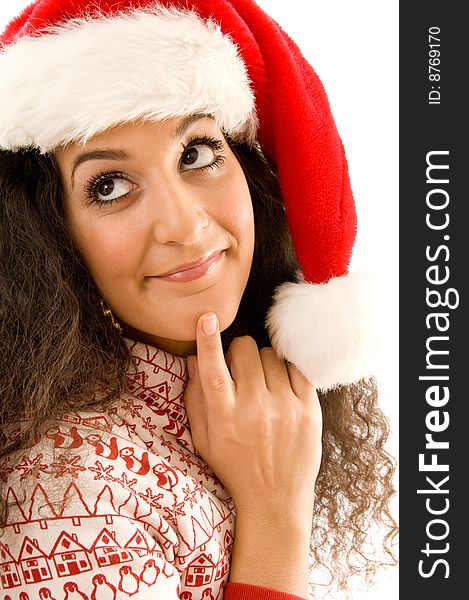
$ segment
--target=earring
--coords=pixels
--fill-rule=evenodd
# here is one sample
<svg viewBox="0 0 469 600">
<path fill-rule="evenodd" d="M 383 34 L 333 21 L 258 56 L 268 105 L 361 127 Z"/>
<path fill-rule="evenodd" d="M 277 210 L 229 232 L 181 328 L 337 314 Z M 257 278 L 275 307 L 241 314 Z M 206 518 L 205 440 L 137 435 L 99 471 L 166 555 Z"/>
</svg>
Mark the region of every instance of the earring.
<svg viewBox="0 0 469 600">
<path fill-rule="evenodd" d="M 103 299 L 101 299 L 100 302 L 103 314 L 105 316 L 110 318 L 112 323 L 112 327 L 120 334 L 122 333 L 122 328 L 120 324 L 116 321 L 112 312 L 110 308 L 106 306 Z"/>
</svg>

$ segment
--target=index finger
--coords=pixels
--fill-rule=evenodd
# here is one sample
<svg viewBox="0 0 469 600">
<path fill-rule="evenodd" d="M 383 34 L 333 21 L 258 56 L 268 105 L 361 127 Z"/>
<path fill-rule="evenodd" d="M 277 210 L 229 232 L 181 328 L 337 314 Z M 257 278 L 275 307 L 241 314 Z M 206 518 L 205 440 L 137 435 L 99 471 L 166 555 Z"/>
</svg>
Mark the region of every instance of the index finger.
<svg viewBox="0 0 469 600">
<path fill-rule="evenodd" d="M 197 344 L 197 358 L 199 375 L 204 394 L 207 400 L 216 399 L 227 402 L 227 394 L 232 388 L 233 382 L 224 357 L 219 327 L 218 319 L 215 313 L 205 313 L 199 317 L 196 328 Z"/>
</svg>

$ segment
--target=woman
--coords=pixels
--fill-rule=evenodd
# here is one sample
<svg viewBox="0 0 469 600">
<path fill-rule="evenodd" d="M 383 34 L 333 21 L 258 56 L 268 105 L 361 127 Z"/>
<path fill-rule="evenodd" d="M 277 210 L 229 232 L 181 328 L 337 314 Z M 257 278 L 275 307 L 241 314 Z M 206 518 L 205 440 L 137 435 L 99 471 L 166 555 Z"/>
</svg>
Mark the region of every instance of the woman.
<svg viewBox="0 0 469 600">
<path fill-rule="evenodd" d="M 3 33 L 0 67 L 3 94 L 0 100 L 1 286 L 3 533 L 0 550 L 4 596 L 22 593 L 41 598 L 307 598 L 309 554 L 343 586 L 354 571 L 374 572 L 376 560 L 357 565 L 366 543 L 364 532 L 374 522 L 385 523 L 391 536 L 394 524 L 388 513 L 393 465 L 384 449 L 388 424 L 377 406 L 370 359 L 375 349 L 366 328 L 366 277 L 346 272 L 355 235 L 355 212 L 343 151 L 321 84 L 292 41 L 252 1 L 164 3 L 151 1 L 87 2 L 41 0 L 28 7 Z"/>
</svg>

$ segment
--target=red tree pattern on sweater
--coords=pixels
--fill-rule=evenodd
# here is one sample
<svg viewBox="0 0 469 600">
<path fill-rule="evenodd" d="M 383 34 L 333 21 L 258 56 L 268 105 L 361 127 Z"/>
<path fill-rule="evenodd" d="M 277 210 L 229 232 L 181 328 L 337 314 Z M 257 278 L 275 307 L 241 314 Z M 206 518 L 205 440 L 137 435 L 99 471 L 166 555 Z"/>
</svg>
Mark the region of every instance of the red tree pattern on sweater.
<svg viewBox="0 0 469 600">
<path fill-rule="evenodd" d="M 148 345 L 127 340 L 137 371 L 127 376 L 128 393 L 104 413 L 74 413 L 65 415 L 24 455 L 10 457 L 2 462 L 2 476 L 7 478 L 8 522 L 0 543 L 0 598 L 73 600 L 166 599 L 184 598 L 221 600 L 228 575 L 234 525 L 234 506 L 224 488 L 194 449 L 183 401 L 186 378 L 186 360 Z"/>
</svg>

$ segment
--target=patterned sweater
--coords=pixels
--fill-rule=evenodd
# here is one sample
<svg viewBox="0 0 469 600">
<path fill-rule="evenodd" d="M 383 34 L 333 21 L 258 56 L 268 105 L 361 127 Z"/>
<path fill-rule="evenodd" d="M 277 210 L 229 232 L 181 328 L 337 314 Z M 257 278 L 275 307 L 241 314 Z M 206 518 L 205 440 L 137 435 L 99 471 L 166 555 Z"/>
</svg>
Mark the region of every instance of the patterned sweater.
<svg viewBox="0 0 469 600">
<path fill-rule="evenodd" d="M 0 476 L 7 485 L 8 521 L 0 539 L 0 600 L 121 600 L 223 600 L 288 600 L 296 596 L 256 586 L 227 583 L 234 534 L 235 512 L 231 498 L 205 462 L 194 451 L 183 400 L 186 381 L 186 360 L 145 344 L 126 339 L 137 368 L 137 375 L 128 376 L 128 392 L 114 405 L 101 413 L 70 413 L 61 418 L 19 461 L 10 456 L 0 464 Z"/>
</svg>

